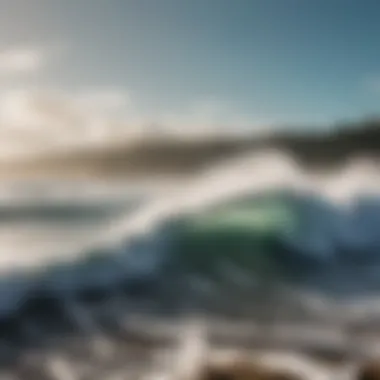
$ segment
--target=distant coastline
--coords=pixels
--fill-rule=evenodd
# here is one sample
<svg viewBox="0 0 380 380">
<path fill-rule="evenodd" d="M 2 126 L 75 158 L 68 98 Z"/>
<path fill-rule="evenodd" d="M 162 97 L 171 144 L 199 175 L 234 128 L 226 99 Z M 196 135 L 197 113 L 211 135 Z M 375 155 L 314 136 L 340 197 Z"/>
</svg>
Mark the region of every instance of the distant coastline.
<svg viewBox="0 0 380 380">
<path fill-rule="evenodd" d="M 134 143 L 122 141 L 111 145 L 102 147 L 73 150 L 64 153 L 47 155 L 41 157 L 9 163 L 0 163 L 0 176 L 8 178 L 42 178 L 46 177 L 69 178 L 135 178 L 155 176 L 183 177 L 198 173 L 202 169 L 221 160 L 235 157 L 241 154 L 269 149 L 277 149 L 294 157 L 301 166 L 315 169 L 319 169 L 339 167 L 348 159 L 356 157 L 379 158 L 380 154 L 380 119 L 338 126 L 331 132 L 312 133 L 308 132 L 279 132 L 264 136 L 250 135 L 231 137 L 222 136 L 209 138 L 187 139 L 171 136 L 153 137 L 140 140 Z"/>
</svg>

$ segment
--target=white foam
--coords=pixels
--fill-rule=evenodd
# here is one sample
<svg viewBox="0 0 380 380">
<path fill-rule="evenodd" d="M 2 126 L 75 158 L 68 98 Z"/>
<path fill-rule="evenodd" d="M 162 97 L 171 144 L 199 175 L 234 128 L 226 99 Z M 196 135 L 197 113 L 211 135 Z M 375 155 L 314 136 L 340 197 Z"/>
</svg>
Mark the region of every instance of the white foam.
<svg viewBox="0 0 380 380">
<path fill-rule="evenodd" d="M 305 171 L 291 155 L 277 150 L 268 150 L 263 152 L 241 156 L 224 162 L 206 169 L 203 174 L 191 181 L 184 183 L 166 196 L 161 197 L 148 204 L 141 210 L 118 221 L 98 239 L 91 244 L 96 246 L 105 242 L 110 243 L 141 233 L 145 234 L 150 232 L 160 222 L 175 216 L 190 212 L 196 212 L 213 204 L 246 194 L 261 193 L 274 190 L 290 190 L 297 193 L 316 194 L 324 198 L 335 205 L 344 206 L 350 205 L 360 195 L 380 195 L 380 166 L 375 159 L 363 157 L 353 158 L 344 166 L 334 172 L 327 172 Z"/>
</svg>

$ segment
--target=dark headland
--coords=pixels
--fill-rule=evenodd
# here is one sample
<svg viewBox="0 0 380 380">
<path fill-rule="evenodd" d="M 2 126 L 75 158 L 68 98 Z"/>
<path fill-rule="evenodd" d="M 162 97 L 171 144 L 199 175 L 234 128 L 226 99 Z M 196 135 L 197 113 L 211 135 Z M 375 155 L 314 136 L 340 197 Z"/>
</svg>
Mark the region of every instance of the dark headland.
<svg viewBox="0 0 380 380">
<path fill-rule="evenodd" d="M 75 177 L 99 177 L 122 178 L 156 175 L 180 176 L 194 174 L 206 167 L 224 159 L 231 158 L 242 154 L 270 149 L 277 149 L 286 154 L 290 154 L 301 165 L 308 168 L 322 169 L 327 168 L 331 169 L 343 165 L 347 159 L 359 157 L 376 158 L 380 157 L 380 118 L 348 124 L 344 123 L 319 132 L 317 128 L 308 128 L 306 132 L 292 129 L 282 130 L 261 137 L 256 134 L 231 137 L 223 136 L 208 138 L 187 139 L 170 136 L 152 136 L 133 142 L 122 141 L 101 147 L 73 150 L 5 164 L 0 163 L 0 174 L 4 177 L 48 177 L 52 176 Z"/>
</svg>

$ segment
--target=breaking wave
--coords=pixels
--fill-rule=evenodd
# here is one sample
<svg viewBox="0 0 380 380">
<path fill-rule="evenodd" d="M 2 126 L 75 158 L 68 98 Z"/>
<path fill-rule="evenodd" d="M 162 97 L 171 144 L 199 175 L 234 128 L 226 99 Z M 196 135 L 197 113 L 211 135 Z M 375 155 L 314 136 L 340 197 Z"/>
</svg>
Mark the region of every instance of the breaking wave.
<svg viewBox="0 0 380 380">
<path fill-rule="evenodd" d="M 43 293 L 55 298 L 72 299 L 87 292 L 104 292 L 126 289 L 127 293 L 149 298 L 166 309 L 215 307 L 220 312 L 232 308 L 214 300 L 226 298 L 226 294 L 240 295 L 245 314 L 259 309 L 248 304 L 257 305 L 267 286 L 277 300 L 285 291 L 301 299 L 300 290 L 331 297 L 376 297 L 380 291 L 380 168 L 375 158 L 354 157 L 338 170 L 332 171 L 327 168 L 317 171 L 307 170 L 288 154 L 272 150 L 241 156 L 206 169 L 199 177 L 191 179 L 123 217 L 91 242 L 54 260 L 40 264 L 26 274 L 20 270 L 3 277 L 1 315 L 15 312 L 30 295 Z"/>
</svg>

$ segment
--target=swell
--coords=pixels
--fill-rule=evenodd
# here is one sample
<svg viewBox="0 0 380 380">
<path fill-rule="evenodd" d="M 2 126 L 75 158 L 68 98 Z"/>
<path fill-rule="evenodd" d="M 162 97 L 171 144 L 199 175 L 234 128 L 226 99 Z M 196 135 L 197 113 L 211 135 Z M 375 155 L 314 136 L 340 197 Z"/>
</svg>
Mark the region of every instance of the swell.
<svg viewBox="0 0 380 380">
<path fill-rule="evenodd" d="M 376 159 L 366 158 L 354 159 L 333 173 L 306 170 L 290 155 L 277 150 L 268 150 L 261 153 L 245 155 L 209 168 L 201 175 L 114 223 L 108 231 L 74 252 L 68 252 L 60 258 L 60 262 L 40 263 L 39 269 L 13 272 L 11 266 L 2 277 L 1 293 L 1 330 L 9 332 L 2 338 L 23 345 L 25 341 L 34 342 L 47 334 L 48 329 L 65 337 L 70 331 L 74 334 L 97 334 L 99 325 L 111 331 L 124 317 L 136 312 L 154 315 L 178 315 L 195 311 L 233 318 L 280 319 L 340 319 L 361 318 L 378 311 L 362 305 L 374 305 L 380 290 L 378 249 L 380 245 L 380 173 Z M 276 201 L 299 219 L 302 229 L 296 229 L 290 234 L 279 231 L 274 248 L 266 253 L 294 275 L 290 282 L 275 276 L 266 277 L 255 269 L 249 270 L 237 262 L 235 252 L 240 247 L 234 246 L 222 257 L 216 254 L 208 264 L 209 271 L 199 271 L 193 264 L 194 255 L 177 246 L 178 229 L 182 222 L 212 210 L 219 205 L 246 198 L 259 204 Z M 360 301 L 360 315 L 354 314 Z"/>
</svg>

